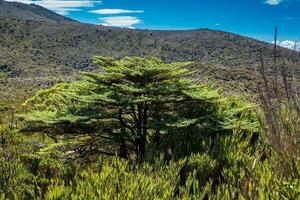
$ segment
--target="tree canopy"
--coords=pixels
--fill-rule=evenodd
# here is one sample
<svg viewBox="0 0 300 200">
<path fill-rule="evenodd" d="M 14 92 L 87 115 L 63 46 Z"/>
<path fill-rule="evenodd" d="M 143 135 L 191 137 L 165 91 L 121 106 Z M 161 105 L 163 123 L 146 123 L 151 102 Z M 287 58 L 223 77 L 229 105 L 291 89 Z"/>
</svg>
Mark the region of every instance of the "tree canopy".
<svg viewBox="0 0 300 200">
<path fill-rule="evenodd" d="M 83 79 L 72 83 L 61 83 L 49 89 L 41 90 L 24 104 L 32 106 L 32 111 L 22 116 L 27 122 L 43 125 L 53 134 L 65 133 L 80 134 L 84 133 L 100 137 L 106 137 L 118 142 L 119 146 L 119 154 L 123 157 L 128 157 L 130 149 L 135 151 L 137 161 L 143 160 L 147 144 L 158 145 L 161 141 L 162 136 L 182 131 L 187 131 L 195 129 L 199 132 L 203 132 L 211 134 L 226 130 L 231 131 L 236 128 L 253 131 L 257 126 L 256 122 L 251 115 L 252 106 L 243 104 L 239 100 L 222 97 L 218 91 L 197 83 L 187 77 L 192 73 L 188 70 L 189 62 L 165 63 L 158 59 L 154 58 L 127 57 L 120 60 L 103 57 L 95 57 L 94 62 L 104 71 L 100 73 L 82 73 Z"/>
</svg>

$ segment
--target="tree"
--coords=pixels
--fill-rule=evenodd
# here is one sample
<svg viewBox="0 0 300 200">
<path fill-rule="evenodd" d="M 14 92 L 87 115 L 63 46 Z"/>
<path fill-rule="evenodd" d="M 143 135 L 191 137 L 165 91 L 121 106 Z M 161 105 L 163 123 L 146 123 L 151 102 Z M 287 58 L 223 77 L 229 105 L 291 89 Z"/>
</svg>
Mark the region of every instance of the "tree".
<svg viewBox="0 0 300 200">
<path fill-rule="evenodd" d="M 222 107 L 218 106 L 223 99 L 217 91 L 195 83 L 186 77 L 191 73 L 187 68 L 190 62 L 172 63 L 168 64 L 154 58 L 147 59 L 136 57 L 131 58 L 129 57 L 119 60 L 97 56 L 93 62 L 103 68 L 103 73 L 83 73 L 84 80 L 71 83 L 64 83 L 56 85 L 52 88 L 40 91 L 25 103 L 33 107 L 32 112 L 23 116 L 27 122 L 39 122 L 50 127 L 56 135 L 59 128 L 63 133 L 69 132 L 76 133 L 89 132 L 94 134 L 111 138 L 118 141 L 119 145 L 119 154 L 123 157 L 128 157 L 128 149 L 133 148 L 135 152 L 137 161 L 142 161 L 145 155 L 146 147 L 146 143 L 158 144 L 162 134 L 168 134 L 176 127 L 178 128 L 187 127 L 197 123 L 203 123 L 203 115 L 201 121 L 198 116 L 186 114 L 181 114 L 179 109 L 183 109 L 192 105 L 196 105 L 204 109 L 209 108 L 210 112 L 215 112 Z M 214 126 L 218 125 L 216 118 Z"/>
</svg>

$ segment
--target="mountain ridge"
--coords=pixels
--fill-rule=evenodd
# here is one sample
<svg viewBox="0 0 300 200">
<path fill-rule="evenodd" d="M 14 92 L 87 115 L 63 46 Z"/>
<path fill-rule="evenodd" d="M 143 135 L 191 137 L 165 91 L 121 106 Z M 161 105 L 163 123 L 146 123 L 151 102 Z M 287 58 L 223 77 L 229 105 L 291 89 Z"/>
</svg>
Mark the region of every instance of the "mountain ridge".
<svg viewBox="0 0 300 200">
<path fill-rule="evenodd" d="M 76 20 L 66 17 L 60 15 L 41 6 L 34 4 L 27 4 L 16 2 L 9 2 L 2 0 L 0 0 L 0 16 L 17 18 L 25 20 L 29 20 L 56 21 L 73 21 L 75 22 Z"/>
<path fill-rule="evenodd" d="M 237 77 L 243 77 L 240 82 L 236 81 L 235 84 L 240 84 L 243 90 L 255 90 L 253 83 L 255 71 L 260 62 L 260 50 L 263 49 L 266 62 L 273 60 L 273 46 L 265 42 L 222 31 L 205 29 L 187 30 L 142 30 L 110 27 L 81 23 L 71 20 L 56 20 L 52 18 L 41 20 L 36 18 L 30 19 L 22 19 L 22 17 L 13 17 L 0 11 L 0 71 L 7 79 L 6 84 L 10 87 L 30 88 L 31 92 L 37 88 L 46 87 L 60 81 L 71 81 L 78 78 L 78 71 L 99 71 L 92 63 L 92 57 L 98 55 L 120 58 L 127 56 L 157 57 L 166 62 L 185 61 L 194 61 L 192 68 L 196 71 L 196 80 L 210 79 L 229 83 Z M 279 47 L 280 54 L 289 59 L 294 55 L 292 51 Z M 22 12 L 29 12 L 26 5 Z M 13 2 L 8 4 L 14 6 Z"/>
</svg>

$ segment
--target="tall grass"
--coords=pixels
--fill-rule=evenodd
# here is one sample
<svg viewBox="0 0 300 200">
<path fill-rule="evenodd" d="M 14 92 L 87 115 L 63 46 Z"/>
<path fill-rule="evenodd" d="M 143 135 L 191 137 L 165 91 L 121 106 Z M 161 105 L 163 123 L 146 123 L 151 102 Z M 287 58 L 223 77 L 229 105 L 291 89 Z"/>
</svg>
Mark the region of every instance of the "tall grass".
<svg viewBox="0 0 300 200">
<path fill-rule="evenodd" d="M 300 105 L 295 74 L 295 59 L 291 62 L 287 62 L 281 61 L 279 66 L 275 60 L 273 64 L 280 69 L 279 78 L 274 78 L 275 82 L 271 83 L 270 82 L 266 74 L 266 64 L 263 58 L 263 53 L 261 53 L 261 64 L 259 70 L 262 80 L 262 87 L 260 87 L 260 91 L 261 107 L 263 111 L 263 117 L 262 124 L 263 124 L 266 142 L 269 147 L 268 156 L 274 164 L 273 166 L 282 178 L 289 179 L 294 179 L 299 178 L 300 166 L 299 152 L 300 148 L 299 144 L 300 140 Z M 274 71 L 274 77 L 277 77 L 277 71 Z M 293 55 L 297 55 L 296 50 Z M 278 91 L 282 91 L 280 96 Z"/>
</svg>

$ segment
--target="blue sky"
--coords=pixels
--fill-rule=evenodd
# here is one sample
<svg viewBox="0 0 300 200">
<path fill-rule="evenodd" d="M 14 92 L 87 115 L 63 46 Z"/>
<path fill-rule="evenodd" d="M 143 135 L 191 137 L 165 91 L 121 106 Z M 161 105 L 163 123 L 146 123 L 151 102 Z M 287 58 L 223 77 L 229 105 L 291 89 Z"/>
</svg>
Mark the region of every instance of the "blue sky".
<svg viewBox="0 0 300 200">
<path fill-rule="evenodd" d="M 35 3 L 61 14 L 83 22 L 111 26 L 144 29 L 162 29 L 167 30 L 208 28 L 227 31 L 255 38 L 261 40 L 272 42 L 274 27 L 278 25 L 279 31 L 279 38 L 280 44 L 291 48 L 293 45 L 293 41 L 300 39 L 300 0 L 16 0 L 25 3 Z"/>
</svg>

